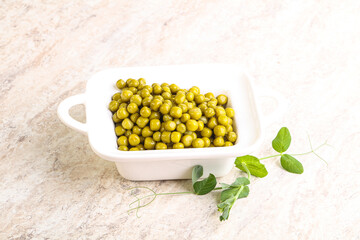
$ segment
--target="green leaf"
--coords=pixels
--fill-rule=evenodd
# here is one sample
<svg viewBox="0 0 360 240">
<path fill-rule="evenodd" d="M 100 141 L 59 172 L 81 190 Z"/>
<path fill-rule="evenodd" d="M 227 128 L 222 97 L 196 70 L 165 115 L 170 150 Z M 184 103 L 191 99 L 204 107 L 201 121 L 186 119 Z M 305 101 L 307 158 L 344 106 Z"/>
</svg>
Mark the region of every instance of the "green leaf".
<svg viewBox="0 0 360 240">
<path fill-rule="evenodd" d="M 194 192 L 197 195 L 204 195 L 212 191 L 216 186 L 217 182 L 215 176 L 212 174 L 210 174 L 209 177 L 204 179 L 204 180 L 196 182 L 193 184 Z"/>
<path fill-rule="evenodd" d="M 304 171 L 303 165 L 296 159 L 290 155 L 286 154 L 284 154 L 281 158 L 281 164 L 284 169 L 289 172 L 292 173 L 298 174 L 302 174 Z"/>
<path fill-rule="evenodd" d="M 220 184 L 222 188 L 223 189 L 227 189 L 231 187 L 231 185 L 224 183 L 220 183 Z"/>
<path fill-rule="evenodd" d="M 231 199 L 235 198 L 236 195 L 240 189 L 241 188 L 229 188 L 231 189 L 224 190 L 221 194 L 221 202 L 223 202 L 229 199 Z M 248 186 L 243 186 L 243 187 L 237 199 L 244 198 L 246 198 L 249 194 L 250 191 Z"/>
<path fill-rule="evenodd" d="M 220 217 L 220 221 L 223 221 L 228 220 L 231 207 L 232 206 L 227 205 L 229 206 L 227 206 L 223 209 L 222 214 Z"/>
<path fill-rule="evenodd" d="M 249 179 L 244 177 L 240 177 L 236 179 L 234 183 L 231 184 L 231 187 L 239 187 L 243 185 L 249 185 L 250 183 Z"/>
<path fill-rule="evenodd" d="M 192 182 L 193 184 L 198 181 L 198 180 L 203 174 L 203 167 L 199 165 L 198 165 L 194 167 L 192 171 Z"/>
<path fill-rule="evenodd" d="M 291 143 L 291 136 L 289 131 L 288 128 L 284 127 L 282 128 L 281 128 L 276 137 L 272 142 L 272 146 L 274 150 L 280 153 L 282 153 L 286 151 L 289 147 Z"/>
<path fill-rule="evenodd" d="M 236 167 L 245 172 L 246 172 L 246 170 L 243 166 L 243 164 L 247 167 L 251 174 L 251 175 L 262 178 L 266 176 L 267 176 L 268 172 L 264 165 L 260 163 L 259 159 L 253 156 L 247 155 L 245 156 L 244 156 L 236 158 L 235 163 Z"/>
</svg>

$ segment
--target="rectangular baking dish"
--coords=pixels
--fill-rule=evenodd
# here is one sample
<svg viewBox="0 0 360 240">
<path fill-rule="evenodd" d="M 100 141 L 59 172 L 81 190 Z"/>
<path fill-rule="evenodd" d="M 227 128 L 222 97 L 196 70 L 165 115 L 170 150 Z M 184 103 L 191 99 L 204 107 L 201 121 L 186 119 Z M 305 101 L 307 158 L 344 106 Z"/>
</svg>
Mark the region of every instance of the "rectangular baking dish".
<svg viewBox="0 0 360 240">
<path fill-rule="evenodd" d="M 248 74 L 238 65 L 216 64 L 161 66 L 147 67 L 127 67 L 104 70 L 94 75 L 87 83 L 86 93 L 70 97 L 61 102 L 58 108 L 58 117 L 69 127 L 88 135 L 89 142 L 93 151 L 101 158 L 115 163 L 120 175 L 127 179 L 136 181 L 178 179 L 190 179 L 192 167 L 201 164 L 204 168 L 204 177 L 211 173 L 218 177 L 222 177 L 229 173 L 234 165 L 235 158 L 240 155 L 249 154 L 257 148 L 262 140 L 262 122 L 256 101 L 255 92 Z M 177 84 L 181 88 L 189 88 L 196 85 L 201 88 L 201 93 L 212 92 L 216 95 L 223 93 L 229 97 L 229 104 L 235 111 L 235 130 L 238 135 L 238 139 L 235 145 L 231 147 L 192 149 L 139 151 L 126 152 L 117 150 L 117 145 L 111 113 L 107 108 L 113 94 L 118 91 L 115 86 L 116 80 L 131 78 L 145 78 L 148 84 L 165 82 Z M 76 104 L 84 104 L 86 108 L 86 123 L 81 123 L 73 119 L 69 114 L 69 109 Z M 269 90 L 265 95 L 269 95 Z"/>
</svg>

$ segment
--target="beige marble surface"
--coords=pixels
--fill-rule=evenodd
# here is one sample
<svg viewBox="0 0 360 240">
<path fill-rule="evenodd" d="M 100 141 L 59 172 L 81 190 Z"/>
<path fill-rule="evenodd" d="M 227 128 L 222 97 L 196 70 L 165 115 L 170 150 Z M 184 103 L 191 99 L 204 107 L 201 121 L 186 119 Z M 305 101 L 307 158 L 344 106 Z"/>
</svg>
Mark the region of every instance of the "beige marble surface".
<svg viewBox="0 0 360 240">
<path fill-rule="evenodd" d="M 94 0 L 90 1 L 2 1 L 0 7 L 0 239 L 360 239 L 360 172 L 359 167 L 360 143 L 360 2 L 348 0 L 318 1 L 229 1 L 108 1 Z M 272 154 L 270 142 L 279 128 L 284 125 L 289 127 L 293 135 L 292 152 L 308 151 L 307 132 L 311 135 L 314 146 L 328 139 L 335 148 L 325 148 L 318 152 L 329 162 L 328 166 L 314 156 L 299 157 L 306 169 L 302 176 L 291 175 L 279 168 L 277 158 L 265 161 L 270 174 L 264 179 L 253 179 L 250 197 L 238 202 L 232 211 L 229 222 L 219 223 L 216 205 L 219 196 L 215 193 L 203 197 L 191 196 L 160 197 L 150 206 L 140 212 L 140 219 L 125 212 L 133 197 L 124 189 L 141 184 L 125 180 L 118 174 L 114 164 L 100 159 L 91 151 L 86 137 L 64 126 L 56 116 L 56 109 L 59 102 L 69 96 L 83 92 L 88 78 L 98 71 L 111 67 L 192 63 L 207 63 L 211 62 L 236 63 L 243 64 L 255 78 L 256 85 L 277 90 L 288 100 L 289 108 L 285 115 L 266 129 L 264 142 L 254 154 L 261 157 Z M 187 191 L 191 185 L 189 181 L 160 181 L 140 183 L 159 192 Z M 71 111 L 76 118 L 84 119 L 83 108 L 77 107 Z M 222 182 L 230 181 L 240 174 L 235 168 Z M 269 104 L 264 104 L 269 112 Z"/>
</svg>

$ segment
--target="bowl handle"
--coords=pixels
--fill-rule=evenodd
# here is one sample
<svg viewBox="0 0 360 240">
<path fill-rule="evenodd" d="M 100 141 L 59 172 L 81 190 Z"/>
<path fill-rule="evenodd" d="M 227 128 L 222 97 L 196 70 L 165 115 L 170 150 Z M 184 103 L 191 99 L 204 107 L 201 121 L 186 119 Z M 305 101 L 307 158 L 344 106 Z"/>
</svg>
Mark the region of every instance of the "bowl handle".
<svg viewBox="0 0 360 240">
<path fill-rule="evenodd" d="M 70 116 L 69 112 L 70 108 L 76 105 L 83 104 L 85 104 L 85 94 L 79 94 L 67 98 L 60 103 L 58 107 L 57 112 L 59 118 L 65 125 L 86 135 L 87 133 L 87 127 L 86 123 L 82 123 L 76 120 Z"/>
<path fill-rule="evenodd" d="M 263 115 L 263 122 L 264 126 L 268 126 L 281 118 L 284 114 L 287 108 L 287 102 L 285 98 L 279 92 L 270 89 L 256 88 L 256 93 L 258 97 L 264 97 L 271 98 L 275 100 L 277 105 L 273 112 L 269 114 Z"/>
</svg>

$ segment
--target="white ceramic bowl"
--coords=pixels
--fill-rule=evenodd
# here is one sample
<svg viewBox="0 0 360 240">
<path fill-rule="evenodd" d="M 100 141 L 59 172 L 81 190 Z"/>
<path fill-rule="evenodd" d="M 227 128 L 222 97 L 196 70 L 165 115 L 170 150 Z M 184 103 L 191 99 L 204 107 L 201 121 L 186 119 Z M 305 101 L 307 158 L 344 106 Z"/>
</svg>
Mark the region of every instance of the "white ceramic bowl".
<svg viewBox="0 0 360 240">
<path fill-rule="evenodd" d="M 240 155 L 249 154 L 258 147 L 262 140 L 262 129 L 264 125 L 261 119 L 256 102 L 255 92 L 248 74 L 240 67 L 236 65 L 212 64 L 200 65 L 159 66 L 153 67 L 131 67 L 111 69 L 99 72 L 88 81 L 85 93 L 67 98 L 58 106 L 58 117 L 69 127 L 88 135 L 90 145 L 95 153 L 103 159 L 115 162 L 119 173 L 126 179 L 139 181 L 146 180 L 187 179 L 191 178 L 191 171 L 193 166 L 201 164 L 204 168 L 204 176 L 211 172 L 218 177 L 224 176 L 229 173 L 234 165 L 235 158 Z M 147 84 L 168 82 L 177 84 L 182 88 L 189 88 L 195 85 L 200 87 L 202 93 L 212 92 L 216 95 L 223 93 L 229 97 L 229 104 L 235 111 L 235 130 L 239 136 L 235 145 L 231 147 L 195 149 L 138 151 L 125 152 L 117 150 L 117 141 L 112 120 L 112 115 L 108 108 L 111 97 L 117 90 L 115 84 L 118 79 L 137 78 L 145 77 Z M 69 109 L 78 104 L 84 104 L 86 108 L 86 123 L 81 123 L 73 119 L 69 114 Z M 261 91 L 262 96 L 269 96 L 277 99 L 279 104 L 278 95 L 273 94 L 269 91 Z"/>
</svg>

